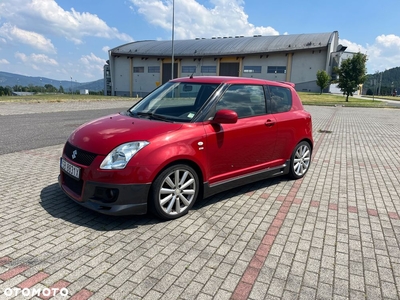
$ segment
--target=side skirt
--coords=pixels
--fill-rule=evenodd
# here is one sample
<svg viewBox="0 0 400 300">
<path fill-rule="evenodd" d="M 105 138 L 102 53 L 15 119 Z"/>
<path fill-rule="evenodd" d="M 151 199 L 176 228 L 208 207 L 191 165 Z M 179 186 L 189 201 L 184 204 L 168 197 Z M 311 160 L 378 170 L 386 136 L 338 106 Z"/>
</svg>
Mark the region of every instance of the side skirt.
<svg viewBox="0 0 400 300">
<path fill-rule="evenodd" d="M 280 166 L 273 168 L 256 172 L 230 179 L 231 180 L 222 181 L 211 185 L 207 182 L 204 183 L 204 194 L 203 198 L 206 198 L 218 193 L 240 186 L 244 185 L 269 178 L 280 176 L 284 175 L 289 173 L 290 164 L 290 160 L 287 160 L 286 163 Z"/>
</svg>

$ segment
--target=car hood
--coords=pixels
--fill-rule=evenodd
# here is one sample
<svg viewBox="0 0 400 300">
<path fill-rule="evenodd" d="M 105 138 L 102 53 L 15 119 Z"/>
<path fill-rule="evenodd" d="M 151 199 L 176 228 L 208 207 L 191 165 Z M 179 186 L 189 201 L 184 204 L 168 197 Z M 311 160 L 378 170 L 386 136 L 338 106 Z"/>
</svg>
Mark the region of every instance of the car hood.
<svg viewBox="0 0 400 300">
<path fill-rule="evenodd" d="M 182 127 L 182 124 L 165 122 L 146 119 L 134 118 L 130 116 L 121 114 L 113 114 L 93 120 L 78 127 L 69 137 L 69 142 L 73 145 L 83 150 L 102 155 L 106 155 L 116 147 L 124 143 L 134 141 L 149 141 L 155 137 L 162 134 L 177 130 Z"/>
</svg>

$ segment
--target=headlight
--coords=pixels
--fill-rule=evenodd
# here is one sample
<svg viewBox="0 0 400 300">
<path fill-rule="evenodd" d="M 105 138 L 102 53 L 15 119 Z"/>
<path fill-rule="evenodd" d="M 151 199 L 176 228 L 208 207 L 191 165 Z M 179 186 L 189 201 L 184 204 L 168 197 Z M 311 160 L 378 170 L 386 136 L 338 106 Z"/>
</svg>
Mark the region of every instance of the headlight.
<svg viewBox="0 0 400 300">
<path fill-rule="evenodd" d="M 141 149 L 150 143 L 146 141 L 140 141 L 138 142 L 132 142 L 123 144 L 117 147 L 111 151 L 103 161 L 100 166 L 101 169 L 121 169 L 125 168 L 127 164 L 134 155 Z"/>
</svg>

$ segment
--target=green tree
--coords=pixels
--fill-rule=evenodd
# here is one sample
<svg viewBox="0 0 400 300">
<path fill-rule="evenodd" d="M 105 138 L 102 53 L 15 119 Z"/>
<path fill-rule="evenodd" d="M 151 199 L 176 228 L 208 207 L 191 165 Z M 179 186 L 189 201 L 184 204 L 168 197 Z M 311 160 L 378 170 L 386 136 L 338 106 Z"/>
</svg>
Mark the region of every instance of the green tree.
<svg viewBox="0 0 400 300">
<path fill-rule="evenodd" d="M 60 85 L 58 92 L 60 93 L 64 93 L 64 89 L 62 85 Z"/>
<path fill-rule="evenodd" d="M 323 89 L 327 88 L 329 86 L 331 79 L 331 77 L 327 74 L 325 70 L 318 70 L 316 75 L 317 79 L 317 84 L 320 88 L 320 94 L 322 94 Z"/>
<path fill-rule="evenodd" d="M 45 89 L 46 92 L 55 93 L 57 92 L 57 90 L 53 85 L 49 84 L 46 84 L 44 85 Z"/>
<path fill-rule="evenodd" d="M 0 90 L 2 93 L 2 97 L 3 95 L 6 96 L 11 96 L 12 90 L 13 89 L 9 86 L 5 86 L 7 87 L 0 86 Z"/>
<path fill-rule="evenodd" d="M 353 96 L 353 92 L 357 91 L 359 85 L 364 83 L 367 77 L 366 72 L 366 63 L 367 59 L 366 55 L 362 54 L 358 51 L 353 57 L 343 60 L 340 67 L 335 67 L 334 71 L 338 74 L 338 81 L 337 79 L 338 86 L 346 97 L 346 103 L 348 101 L 349 96 Z"/>
</svg>

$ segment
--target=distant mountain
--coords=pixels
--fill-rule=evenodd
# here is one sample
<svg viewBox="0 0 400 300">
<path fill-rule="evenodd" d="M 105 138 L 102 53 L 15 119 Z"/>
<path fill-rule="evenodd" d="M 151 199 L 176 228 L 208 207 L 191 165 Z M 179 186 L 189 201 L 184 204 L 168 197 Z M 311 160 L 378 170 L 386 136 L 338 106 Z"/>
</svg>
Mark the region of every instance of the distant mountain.
<svg viewBox="0 0 400 300">
<path fill-rule="evenodd" d="M 82 83 L 74 81 L 62 80 L 57 80 L 44 77 L 35 77 L 27 76 L 5 72 L 0 71 L 0 86 L 7 87 L 14 87 L 15 85 L 28 87 L 29 85 L 38 86 L 43 86 L 47 84 L 50 84 L 59 89 L 61 85 L 65 91 L 69 91 L 71 88 L 75 91 L 76 90 L 87 89 L 90 91 L 98 92 L 104 89 L 104 79 L 100 79 L 95 81 Z"/>
</svg>

